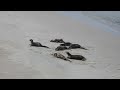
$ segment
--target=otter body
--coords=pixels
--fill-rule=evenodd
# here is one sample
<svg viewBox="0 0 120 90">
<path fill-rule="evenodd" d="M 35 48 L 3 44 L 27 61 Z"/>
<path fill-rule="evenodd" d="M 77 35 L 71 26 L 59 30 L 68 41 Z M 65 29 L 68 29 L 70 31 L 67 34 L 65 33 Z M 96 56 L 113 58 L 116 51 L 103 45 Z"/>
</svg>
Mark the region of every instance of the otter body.
<svg viewBox="0 0 120 90">
<path fill-rule="evenodd" d="M 51 42 L 60 43 L 64 43 L 63 39 L 56 39 L 54 40 L 49 41 Z"/>
<path fill-rule="evenodd" d="M 80 48 L 82 47 L 78 44 L 71 44 L 69 48 L 69 49 L 73 49 Z"/>
<path fill-rule="evenodd" d="M 63 55 L 59 53 L 55 53 L 51 55 L 55 56 L 54 57 L 62 59 L 66 61 L 72 62 Z"/>
<path fill-rule="evenodd" d="M 78 44 L 71 44 L 69 47 L 69 49 L 75 49 L 79 48 L 82 49 L 87 50 L 87 49 Z"/>
<path fill-rule="evenodd" d="M 34 42 L 31 38 L 30 41 L 31 42 L 30 46 L 41 47 L 50 48 L 46 46 L 44 46 L 40 43 L 38 42 Z"/>
<path fill-rule="evenodd" d="M 69 46 L 73 43 L 67 42 L 63 43 L 65 44 L 60 44 L 60 46 Z"/>
<path fill-rule="evenodd" d="M 68 56 L 67 58 L 72 59 L 85 61 L 87 59 L 81 55 L 72 55 L 68 52 L 66 52 Z"/>
<path fill-rule="evenodd" d="M 59 46 L 54 50 L 59 51 L 69 49 L 65 46 Z"/>
</svg>

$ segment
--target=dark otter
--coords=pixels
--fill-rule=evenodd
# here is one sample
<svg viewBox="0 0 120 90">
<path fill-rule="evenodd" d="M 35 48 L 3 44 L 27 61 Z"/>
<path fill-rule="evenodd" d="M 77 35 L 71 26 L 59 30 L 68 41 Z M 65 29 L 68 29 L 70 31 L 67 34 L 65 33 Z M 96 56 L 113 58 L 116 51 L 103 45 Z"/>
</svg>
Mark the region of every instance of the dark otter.
<svg viewBox="0 0 120 90">
<path fill-rule="evenodd" d="M 69 49 L 75 49 L 79 48 L 82 49 L 87 50 L 87 49 L 78 44 L 71 44 L 69 47 Z"/>
<path fill-rule="evenodd" d="M 68 52 L 66 52 L 68 56 L 67 58 L 72 59 L 85 61 L 87 59 L 81 55 L 72 55 Z"/>
<path fill-rule="evenodd" d="M 34 42 L 31 38 L 30 41 L 31 42 L 30 46 L 41 47 L 50 48 L 46 46 L 44 46 L 40 43 L 38 42 Z"/>
<path fill-rule="evenodd" d="M 60 46 L 69 46 L 73 43 L 68 42 L 64 42 L 64 44 L 60 44 Z"/>
<path fill-rule="evenodd" d="M 63 55 L 59 53 L 55 53 L 51 55 L 55 56 L 54 57 L 62 59 L 66 61 L 72 62 Z"/>
<path fill-rule="evenodd" d="M 63 39 L 56 39 L 54 40 L 49 41 L 51 42 L 60 43 L 64 43 Z"/>
<path fill-rule="evenodd" d="M 58 46 L 55 50 L 57 51 L 69 49 L 65 46 Z"/>
</svg>

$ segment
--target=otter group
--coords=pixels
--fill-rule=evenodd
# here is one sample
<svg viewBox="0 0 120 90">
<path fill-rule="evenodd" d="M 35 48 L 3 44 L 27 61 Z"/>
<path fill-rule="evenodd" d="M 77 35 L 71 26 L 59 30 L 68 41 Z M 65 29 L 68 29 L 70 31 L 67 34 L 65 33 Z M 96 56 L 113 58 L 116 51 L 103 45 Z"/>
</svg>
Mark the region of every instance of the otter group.
<svg viewBox="0 0 120 90">
<path fill-rule="evenodd" d="M 53 40 L 50 40 L 50 42 L 59 43 L 61 44 L 59 46 L 55 48 L 55 51 L 60 51 L 72 49 L 79 49 L 77 48 L 82 49 L 87 50 L 87 49 L 78 44 L 73 44 L 69 42 L 66 42 L 62 39 L 57 39 Z M 69 56 L 67 57 L 66 57 L 63 55 L 59 53 L 56 53 L 50 54 L 57 58 L 63 59 L 63 60 L 71 62 L 69 59 L 75 60 L 79 60 L 84 61 L 87 59 L 83 56 L 81 55 L 73 55 L 68 52 L 65 53 Z M 45 46 L 38 42 L 34 42 L 33 39 L 30 39 L 31 44 L 30 45 L 30 46 L 39 47 L 50 48 L 47 46 Z"/>
<path fill-rule="evenodd" d="M 63 41 L 63 39 L 57 39 L 53 40 L 50 40 L 56 42 L 56 43 L 60 42 L 60 44 L 62 41 L 62 44 L 59 45 L 61 46 L 58 46 L 55 50 L 57 51 L 69 49 L 78 49 L 78 48 L 82 49 L 87 50 L 87 49 L 78 44 L 71 44 L 73 43 Z"/>
</svg>

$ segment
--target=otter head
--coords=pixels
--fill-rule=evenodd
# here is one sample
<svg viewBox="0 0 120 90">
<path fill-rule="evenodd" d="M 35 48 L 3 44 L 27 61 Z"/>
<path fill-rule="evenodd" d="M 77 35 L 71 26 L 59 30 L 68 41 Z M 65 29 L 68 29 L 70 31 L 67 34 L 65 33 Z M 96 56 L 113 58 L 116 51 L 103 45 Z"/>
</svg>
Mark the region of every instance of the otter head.
<svg viewBox="0 0 120 90">
<path fill-rule="evenodd" d="M 57 57 L 57 53 L 54 53 L 54 56 Z"/>
<path fill-rule="evenodd" d="M 53 42 L 55 40 L 50 40 L 50 42 Z"/>
<path fill-rule="evenodd" d="M 65 53 L 69 56 L 70 56 L 72 55 L 68 52 Z"/>
<path fill-rule="evenodd" d="M 65 52 L 68 54 L 69 54 L 69 52 Z"/>
<path fill-rule="evenodd" d="M 30 39 L 30 41 L 33 41 L 33 39 Z"/>
<path fill-rule="evenodd" d="M 82 60 L 82 61 L 86 61 L 87 60 L 84 56 Z"/>
<path fill-rule="evenodd" d="M 33 39 L 28 40 L 32 43 L 33 43 Z"/>
<path fill-rule="evenodd" d="M 54 49 L 57 51 L 59 51 L 59 48 Z"/>
</svg>

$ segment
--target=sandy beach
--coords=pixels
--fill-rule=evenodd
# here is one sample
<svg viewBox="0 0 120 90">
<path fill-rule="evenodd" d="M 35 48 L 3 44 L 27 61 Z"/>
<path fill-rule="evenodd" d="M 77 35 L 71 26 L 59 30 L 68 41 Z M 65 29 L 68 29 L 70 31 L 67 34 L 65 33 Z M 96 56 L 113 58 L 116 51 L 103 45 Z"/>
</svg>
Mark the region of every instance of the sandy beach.
<svg viewBox="0 0 120 90">
<path fill-rule="evenodd" d="M 11 78 L 16 79 L 18 78 L 23 79 L 35 79 L 33 78 L 42 79 L 77 79 L 116 79 L 120 78 L 120 62 L 119 58 L 120 54 L 120 37 L 117 32 L 109 32 L 109 28 L 105 27 L 101 25 L 91 24 L 91 22 L 83 19 L 81 20 L 77 20 L 59 13 L 52 11 L 22 11 L 0 11 L 0 79 L 7 79 Z M 88 59 L 85 61 L 73 61 L 72 63 L 59 59 L 52 57 L 54 56 L 49 55 L 54 52 L 55 47 L 59 45 L 51 42 L 49 41 L 56 38 L 61 38 L 68 42 L 77 43 L 87 48 L 89 50 L 76 49 L 78 50 L 71 50 L 69 51 L 73 54 L 79 54 L 84 56 Z M 45 45 L 46 45 L 52 48 L 50 49 L 31 47 L 28 45 L 30 44 L 29 39 L 33 39 L 35 41 L 40 42 Z M 64 53 L 65 55 L 65 52 L 61 52 Z"/>
</svg>

